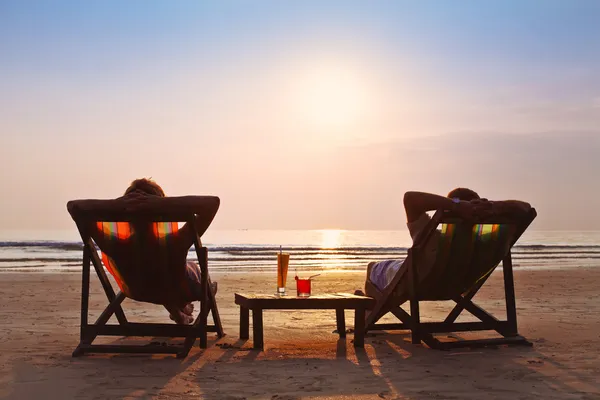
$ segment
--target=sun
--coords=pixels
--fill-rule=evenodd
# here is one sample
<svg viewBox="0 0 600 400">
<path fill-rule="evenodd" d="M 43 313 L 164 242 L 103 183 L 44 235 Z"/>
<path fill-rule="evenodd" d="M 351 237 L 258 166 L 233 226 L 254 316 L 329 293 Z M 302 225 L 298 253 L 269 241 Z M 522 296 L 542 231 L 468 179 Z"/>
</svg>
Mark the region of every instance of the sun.
<svg viewBox="0 0 600 400">
<path fill-rule="evenodd" d="M 294 93 L 295 102 L 293 106 L 301 123 L 312 131 L 322 133 L 341 133 L 349 131 L 366 118 L 369 112 L 369 98 L 368 87 L 359 73 L 348 66 L 341 63 L 337 65 L 323 65 L 307 68 L 296 82 Z"/>
</svg>

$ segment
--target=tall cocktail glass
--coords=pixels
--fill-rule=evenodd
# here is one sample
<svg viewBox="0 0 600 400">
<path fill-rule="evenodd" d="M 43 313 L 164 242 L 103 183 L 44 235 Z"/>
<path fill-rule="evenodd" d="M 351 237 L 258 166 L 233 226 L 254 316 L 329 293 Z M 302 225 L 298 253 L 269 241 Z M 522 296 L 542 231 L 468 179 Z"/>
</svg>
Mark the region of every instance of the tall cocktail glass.
<svg viewBox="0 0 600 400">
<path fill-rule="evenodd" d="M 289 263 L 289 253 L 281 252 L 277 254 L 277 293 L 281 295 L 285 295 L 286 287 L 287 276 Z"/>
</svg>

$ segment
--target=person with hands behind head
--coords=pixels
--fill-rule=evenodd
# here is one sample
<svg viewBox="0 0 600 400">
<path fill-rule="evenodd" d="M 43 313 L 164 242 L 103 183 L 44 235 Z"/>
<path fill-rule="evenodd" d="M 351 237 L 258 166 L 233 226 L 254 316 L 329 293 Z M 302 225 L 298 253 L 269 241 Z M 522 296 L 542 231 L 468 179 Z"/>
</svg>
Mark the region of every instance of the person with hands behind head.
<svg viewBox="0 0 600 400">
<path fill-rule="evenodd" d="M 172 234 L 172 238 L 169 243 L 171 257 L 165 259 L 172 263 L 176 265 L 168 265 L 168 270 L 175 270 L 185 266 L 185 275 L 179 289 L 188 291 L 190 296 L 198 299 L 202 297 L 201 270 L 195 262 L 187 260 L 187 254 L 194 241 L 194 232 L 191 226 L 187 223 Z M 91 225 L 89 229 L 95 242 L 103 244 L 103 248 L 112 250 L 110 256 L 118 265 L 126 266 L 130 260 L 131 249 L 134 245 L 133 239 L 126 240 L 123 246 L 115 247 L 113 239 L 108 239 Z M 161 197 L 166 197 L 165 193 L 161 186 L 151 179 L 142 178 L 133 180 L 123 195 L 133 202 L 139 201 L 140 197 L 152 196 Z M 192 302 L 180 303 L 171 303 L 163 304 L 169 313 L 170 318 L 178 324 L 191 324 L 194 320 L 193 313 L 194 307 Z M 146 246 L 145 253 L 150 254 L 156 254 L 156 257 L 150 257 L 148 271 L 154 271 L 163 270 L 165 258 L 159 255 L 164 253 L 155 243 Z M 153 224 L 135 225 L 133 231 L 146 232 L 143 236 L 154 236 Z M 216 295 L 217 287 L 216 282 L 212 282 L 210 289 Z M 204 222 L 200 221 L 196 223 L 200 226 Z"/>
<path fill-rule="evenodd" d="M 467 220 L 480 216 L 516 211 L 524 211 L 530 207 L 528 203 L 513 200 L 497 202 L 492 202 L 480 197 L 475 191 L 465 188 L 456 188 L 449 192 L 446 197 L 434 194 L 421 192 L 406 192 L 403 200 L 406 213 L 408 230 L 414 243 L 428 225 L 431 219 L 427 212 L 438 210 L 448 210 Z M 396 273 L 401 267 L 404 260 L 386 260 L 378 262 L 373 262 L 368 265 L 366 279 L 382 291 L 392 280 Z M 423 276 L 427 275 L 435 263 L 441 231 L 435 230 L 433 234 L 429 236 L 422 250 L 423 257 L 419 264 L 419 269 Z M 374 293 L 369 293 L 369 285 L 365 285 L 366 296 L 374 296 Z M 365 294 L 361 291 L 356 291 L 356 294 Z"/>
</svg>

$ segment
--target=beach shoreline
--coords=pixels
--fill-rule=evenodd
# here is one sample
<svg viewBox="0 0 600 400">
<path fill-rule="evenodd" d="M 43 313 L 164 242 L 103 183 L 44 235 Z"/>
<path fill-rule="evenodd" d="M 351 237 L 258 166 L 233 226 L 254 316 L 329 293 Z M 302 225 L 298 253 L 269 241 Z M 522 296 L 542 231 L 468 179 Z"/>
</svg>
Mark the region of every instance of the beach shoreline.
<svg viewBox="0 0 600 400">
<path fill-rule="evenodd" d="M 232 300 L 234 292 L 271 292 L 274 281 L 270 274 L 216 272 L 211 276 L 220 283 L 217 301 L 227 336 L 217 341 L 209 334 L 209 349 L 200 351 L 196 344 L 185 361 L 169 356 L 123 355 L 92 355 L 72 359 L 71 354 L 78 342 L 81 275 L 77 273 L 0 273 L 0 398 L 17 399 L 40 398 L 119 398 L 296 399 L 303 398 L 336 399 L 356 398 L 363 399 L 397 398 L 416 399 L 443 398 L 498 398 L 591 399 L 600 397 L 600 385 L 595 377 L 600 376 L 600 318 L 600 295 L 597 290 L 600 268 L 570 268 L 538 271 L 515 270 L 519 332 L 534 343 L 533 347 L 504 347 L 443 352 L 409 344 L 402 333 L 377 333 L 366 338 L 364 351 L 353 349 L 351 336 L 340 341 L 335 334 L 335 313 L 328 311 L 265 312 L 265 353 L 252 350 L 252 339 L 246 342 L 239 341 L 239 310 Z M 362 286 L 365 272 L 326 272 L 312 284 L 314 293 L 350 292 Z M 495 273 L 474 301 L 503 318 L 502 273 Z M 166 312 L 161 306 L 125 301 L 126 313 L 134 320 L 169 322 Z M 97 279 L 92 278 L 90 304 L 92 321 L 107 303 Z M 421 310 L 423 320 L 442 318 L 450 304 L 426 303 Z M 347 313 L 347 325 L 353 324 L 353 314 Z M 287 286 L 291 290 L 294 281 L 290 279 Z"/>
<path fill-rule="evenodd" d="M 314 230 L 263 230 L 221 231 L 210 229 L 202 240 L 209 251 L 209 264 L 213 272 L 263 271 L 268 273 L 276 270 L 275 257 L 281 246 L 291 255 L 290 268 L 299 272 L 340 270 L 349 271 L 363 271 L 370 261 L 405 258 L 412 242 L 408 231 Z M 0 272 L 79 272 L 81 267 L 82 245 L 80 239 L 64 233 L 31 232 L 26 235 L 0 230 Z M 528 230 L 512 249 L 513 267 L 517 269 L 581 268 L 600 265 L 600 232 L 566 231 L 542 231 Z M 195 250 L 190 249 L 188 256 L 192 261 L 196 259 Z"/>
</svg>

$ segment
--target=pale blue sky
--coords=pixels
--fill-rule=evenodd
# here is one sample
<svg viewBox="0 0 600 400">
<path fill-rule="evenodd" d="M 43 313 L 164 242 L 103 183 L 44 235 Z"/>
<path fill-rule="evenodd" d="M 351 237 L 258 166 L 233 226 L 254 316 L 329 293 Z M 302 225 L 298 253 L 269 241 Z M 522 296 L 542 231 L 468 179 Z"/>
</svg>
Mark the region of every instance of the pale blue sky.
<svg viewBox="0 0 600 400">
<path fill-rule="evenodd" d="M 589 210 L 600 206 L 598 185 L 594 184 L 600 150 L 600 2 L 596 1 L 235 1 L 128 1 L 0 1 L 0 182 L 4 197 L 0 218 L 2 228 L 55 229 L 71 227 L 64 205 L 70 198 L 117 197 L 134 177 L 153 176 L 169 194 L 217 194 L 223 204 L 214 226 L 225 228 L 316 228 L 403 229 L 402 193 L 407 190 L 427 190 L 444 193 L 456 185 L 472 186 L 490 198 L 523 198 L 538 207 L 537 229 L 598 229 L 600 217 Z M 573 209 L 573 197 L 590 206 Z"/>
</svg>

